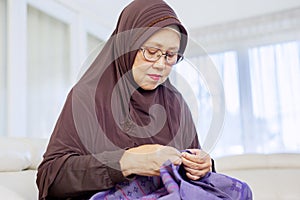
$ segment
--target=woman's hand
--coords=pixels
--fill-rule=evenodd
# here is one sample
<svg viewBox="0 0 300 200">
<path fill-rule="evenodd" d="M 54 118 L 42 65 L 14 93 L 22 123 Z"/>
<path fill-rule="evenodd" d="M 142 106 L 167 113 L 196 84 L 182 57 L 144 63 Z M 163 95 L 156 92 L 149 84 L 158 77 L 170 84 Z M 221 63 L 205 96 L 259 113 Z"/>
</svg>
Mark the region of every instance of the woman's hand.
<svg viewBox="0 0 300 200">
<path fill-rule="evenodd" d="M 193 180 L 197 180 L 203 177 L 207 174 L 207 172 L 211 171 L 212 163 L 210 156 L 210 155 L 203 151 L 199 149 L 187 149 L 192 153 L 184 152 L 182 154 L 182 163 L 186 171 L 186 175 L 189 179 Z"/>
<path fill-rule="evenodd" d="M 121 169 L 124 176 L 129 176 L 130 174 L 134 174 L 146 176 L 160 176 L 160 168 L 167 160 L 171 161 L 175 165 L 181 165 L 181 153 L 176 149 L 172 147 L 155 144 L 149 144 L 147 145 L 143 145 L 133 148 L 126 150 L 122 157 L 120 161 Z"/>
</svg>

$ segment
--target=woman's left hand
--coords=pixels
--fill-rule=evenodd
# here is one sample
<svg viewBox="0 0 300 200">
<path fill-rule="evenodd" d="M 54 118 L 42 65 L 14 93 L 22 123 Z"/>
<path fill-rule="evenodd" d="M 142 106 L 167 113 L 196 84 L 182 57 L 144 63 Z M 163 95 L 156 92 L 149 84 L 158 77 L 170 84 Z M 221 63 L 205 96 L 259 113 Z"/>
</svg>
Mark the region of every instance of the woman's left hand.
<svg viewBox="0 0 300 200">
<path fill-rule="evenodd" d="M 189 179 L 193 180 L 197 180 L 203 177 L 210 171 L 211 171 L 212 163 L 210 155 L 202 150 L 198 149 L 187 149 L 192 153 L 184 152 L 182 154 L 182 163 L 184 166 L 185 171 L 186 169 L 186 175 Z"/>
</svg>

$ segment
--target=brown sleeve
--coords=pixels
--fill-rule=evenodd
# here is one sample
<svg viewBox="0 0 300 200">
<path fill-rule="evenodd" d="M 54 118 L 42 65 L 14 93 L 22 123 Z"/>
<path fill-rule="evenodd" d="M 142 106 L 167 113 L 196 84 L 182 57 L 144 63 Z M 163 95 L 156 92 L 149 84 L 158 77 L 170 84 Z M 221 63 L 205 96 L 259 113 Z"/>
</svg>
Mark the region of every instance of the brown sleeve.
<svg viewBox="0 0 300 200">
<path fill-rule="evenodd" d="M 50 187 L 48 193 L 48 197 L 53 198 L 65 198 L 74 197 L 79 198 L 85 196 L 90 196 L 97 192 L 101 190 L 106 190 L 112 188 L 115 184 L 126 180 L 121 171 L 119 161 L 124 151 L 120 150 L 121 151 L 108 152 L 104 152 L 100 154 L 79 156 L 75 155 L 71 156 L 65 160 L 53 182 Z M 51 165 L 55 165 L 55 161 L 54 163 Z M 52 167 L 56 166 L 49 166 Z"/>
<path fill-rule="evenodd" d="M 91 145 L 98 146 L 98 151 L 88 151 L 83 144 L 81 139 L 77 133 L 73 118 L 72 107 L 72 101 L 68 100 L 65 104 L 64 108 L 57 122 L 54 130 L 52 134 L 46 151 L 42 163 L 39 165 L 36 182 L 39 190 L 39 199 L 65 199 L 69 197 L 75 197 L 80 199 L 84 199 L 99 191 L 108 189 L 114 187 L 115 184 L 121 182 L 126 179 L 121 172 L 119 161 L 125 151 L 121 149 L 113 149 L 110 151 L 104 151 L 106 150 L 102 142 L 102 137 L 97 138 Z M 89 138 L 88 133 L 85 137 Z M 70 94 L 67 98 L 71 98 Z M 98 152 L 94 154 L 90 152 Z"/>
</svg>

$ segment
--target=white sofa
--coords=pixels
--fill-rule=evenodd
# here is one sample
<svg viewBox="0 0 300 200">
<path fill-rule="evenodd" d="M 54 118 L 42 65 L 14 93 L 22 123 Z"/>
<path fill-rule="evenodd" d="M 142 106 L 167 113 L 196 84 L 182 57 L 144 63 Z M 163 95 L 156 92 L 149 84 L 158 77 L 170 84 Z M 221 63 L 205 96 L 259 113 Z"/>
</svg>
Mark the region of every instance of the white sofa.
<svg viewBox="0 0 300 200">
<path fill-rule="evenodd" d="M 235 177 L 248 183 L 253 192 L 254 200 L 300 200 L 300 154 L 271 154 L 267 155 L 255 154 L 247 154 L 243 155 L 229 156 L 215 159 L 217 172 Z M 46 139 L 20 138 L 10 138 L 0 137 L 0 199 L 25 200 L 36 200 L 38 197 L 38 192 L 35 181 L 36 179 L 36 169 L 41 160 L 48 142 Z"/>
<path fill-rule="evenodd" d="M 37 187 L 35 182 L 36 178 L 36 170 L 38 166 L 42 159 L 42 156 L 45 150 L 46 146 L 48 142 L 46 139 L 30 138 L 14 138 L 0 137 L 0 199 L 23 200 L 34 200 L 38 199 L 38 192 Z"/>
<path fill-rule="evenodd" d="M 216 170 L 221 173 L 237 178 L 248 183 L 253 193 L 253 200 L 300 200 L 300 154 L 286 153 L 278 153 L 276 154 L 252 154 L 229 156 L 216 159 Z"/>
</svg>

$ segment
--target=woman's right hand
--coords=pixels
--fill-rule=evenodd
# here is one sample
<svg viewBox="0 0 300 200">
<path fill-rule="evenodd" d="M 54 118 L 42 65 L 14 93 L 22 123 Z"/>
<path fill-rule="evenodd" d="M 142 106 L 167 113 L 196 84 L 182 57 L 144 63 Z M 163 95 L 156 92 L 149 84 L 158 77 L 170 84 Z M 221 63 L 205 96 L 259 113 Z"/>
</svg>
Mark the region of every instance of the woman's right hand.
<svg viewBox="0 0 300 200">
<path fill-rule="evenodd" d="M 175 165 L 180 165 L 182 161 L 181 160 L 181 154 L 178 150 L 173 147 L 156 144 L 146 144 L 148 145 L 143 145 L 126 150 L 125 152 L 120 160 L 121 169 L 124 176 L 128 176 L 132 174 L 140 175 L 145 176 L 160 176 L 160 168 L 167 160 L 171 161 Z"/>
</svg>

